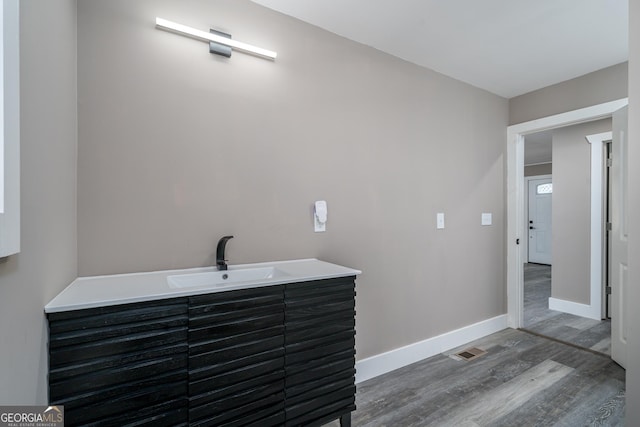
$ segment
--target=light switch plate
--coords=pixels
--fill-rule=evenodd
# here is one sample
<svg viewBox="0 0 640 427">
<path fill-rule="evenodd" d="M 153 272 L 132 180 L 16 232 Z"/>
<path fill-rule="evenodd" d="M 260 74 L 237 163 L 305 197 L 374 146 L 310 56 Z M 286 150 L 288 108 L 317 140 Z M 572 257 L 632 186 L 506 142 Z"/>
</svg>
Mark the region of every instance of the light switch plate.
<svg viewBox="0 0 640 427">
<path fill-rule="evenodd" d="M 482 213 L 481 218 L 481 225 L 486 226 L 492 225 L 492 213 Z"/>
<path fill-rule="evenodd" d="M 445 227 L 445 220 L 444 213 L 437 213 L 437 220 L 436 218 L 437 224 L 437 229 L 444 229 Z"/>
</svg>

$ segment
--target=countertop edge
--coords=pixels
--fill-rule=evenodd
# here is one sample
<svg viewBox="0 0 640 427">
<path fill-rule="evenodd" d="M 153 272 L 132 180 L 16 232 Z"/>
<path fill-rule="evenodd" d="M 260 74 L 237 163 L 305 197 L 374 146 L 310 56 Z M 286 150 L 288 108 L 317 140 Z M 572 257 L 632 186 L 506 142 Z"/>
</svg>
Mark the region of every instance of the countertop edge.
<svg viewBox="0 0 640 427">
<path fill-rule="evenodd" d="M 313 258 L 304 259 L 231 265 L 230 270 L 263 266 L 284 266 L 297 263 L 312 263 L 325 268 L 337 269 L 340 271 L 320 272 L 303 276 L 292 276 L 269 280 L 265 282 L 257 281 L 240 284 L 222 289 L 209 288 L 203 287 L 187 289 L 171 289 L 165 286 L 167 276 L 211 271 L 215 271 L 215 267 L 199 267 L 183 269 L 179 269 L 94 276 L 78 277 L 53 298 L 44 308 L 45 314 L 57 313 L 94 308 L 161 300 L 213 293 L 274 286 L 290 283 L 300 283 L 318 280 L 356 276 L 363 273 L 359 270 L 323 261 Z M 151 290 L 142 294 L 134 294 L 122 297 L 113 296 L 109 297 L 93 298 L 83 295 L 75 302 L 64 301 L 70 293 L 81 294 L 97 282 L 103 280 L 136 279 L 157 280 L 158 293 Z M 70 298 L 74 298 L 73 294 Z"/>
</svg>

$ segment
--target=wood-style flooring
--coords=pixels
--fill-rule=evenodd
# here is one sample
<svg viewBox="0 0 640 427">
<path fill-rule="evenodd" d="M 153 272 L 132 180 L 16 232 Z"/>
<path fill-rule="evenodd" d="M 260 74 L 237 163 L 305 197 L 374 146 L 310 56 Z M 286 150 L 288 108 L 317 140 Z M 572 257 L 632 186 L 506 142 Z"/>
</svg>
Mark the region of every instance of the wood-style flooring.
<svg viewBox="0 0 640 427">
<path fill-rule="evenodd" d="M 605 356 L 554 341 L 519 330 L 507 329 L 446 353 L 435 356 L 358 384 L 356 396 L 357 409 L 352 415 L 352 425 L 381 427 L 436 426 L 614 426 L 623 425 L 625 382 L 624 370 Z M 472 346 L 487 350 L 486 354 L 470 361 L 458 360 L 452 354 Z"/>
<path fill-rule="evenodd" d="M 533 264 L 524 264 L 524 310 L 523 323 L 525 329 L 547 336 L 610 355 L 611 335 L 611 325 L 609 320 L 600 321 L 581 317 L 548 309 L 548 300 L 551 295 L 551 267 L 547 265 Z"/>
</svg>

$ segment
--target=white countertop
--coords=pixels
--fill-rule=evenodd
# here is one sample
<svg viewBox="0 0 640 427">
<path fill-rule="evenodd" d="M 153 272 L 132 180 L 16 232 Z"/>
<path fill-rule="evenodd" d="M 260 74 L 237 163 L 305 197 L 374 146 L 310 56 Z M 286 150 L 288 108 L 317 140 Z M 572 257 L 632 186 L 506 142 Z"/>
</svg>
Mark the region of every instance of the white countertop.
<svg viewBox="0 0 640 427">
<path fill-rule="evenodd" d="M 235 270 L 265 267 L 274 267 L 287 274 L 285 276 L 249 281 L 222 287 L 202 286 L 183 288 L 170 287 L 167 277 L 175 275 L 214 272 L 218 270 L 214 267 L 207 267 L 187 269 L 112 275 L 77 278 L 59 294 L 45 306 L 45 312 L 50 313 L 162 299 L 275 285 L 358 275 L 361 271 L 314 259 L 296 260 L 260 263 L 229 266 L 229 273 Z"/>
</svg>

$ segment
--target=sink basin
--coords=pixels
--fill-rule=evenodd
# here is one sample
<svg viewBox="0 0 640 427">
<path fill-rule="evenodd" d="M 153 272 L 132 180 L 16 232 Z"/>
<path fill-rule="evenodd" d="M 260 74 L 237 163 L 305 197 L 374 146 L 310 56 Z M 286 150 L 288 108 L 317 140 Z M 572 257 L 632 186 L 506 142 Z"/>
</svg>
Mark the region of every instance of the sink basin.
<svg viewBox="0 0 640 427">
<path fill-rule="evenodd" d="M 274 267 L 257 267 L 259 268 L 233 269 L 222 271 L 218 271 L 167 276 L 167 280 L 170 287 L 175 288 L 210 287 L 229 287 L 248 282 L 265 281 L 288 276 L 288 274 Z"/>
</svg>

